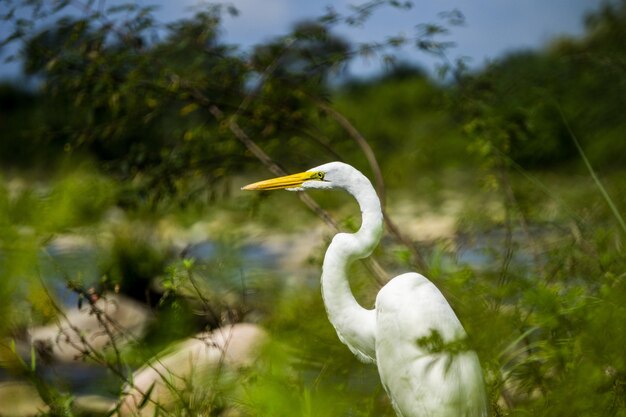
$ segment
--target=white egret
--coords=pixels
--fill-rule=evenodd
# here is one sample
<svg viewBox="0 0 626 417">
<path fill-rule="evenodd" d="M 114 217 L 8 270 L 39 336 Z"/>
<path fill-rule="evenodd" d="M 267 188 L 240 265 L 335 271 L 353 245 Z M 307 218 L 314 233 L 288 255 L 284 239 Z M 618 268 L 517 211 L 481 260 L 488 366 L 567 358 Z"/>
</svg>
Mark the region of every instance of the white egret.
<svg viewBox="0 0 626 417">
<path fill-rule="evenodd" d="M 362 212 L 362 225 L 355 234 L 341 233 L 335 235 L 326 252 L 323 264 L 321 280 L 323 297 L 328 316 L 340 339 L 362 361 L 376 363 L 382 383 L 391 399 L 392 404 L 399 417 L 465 417 L 488 416 L 482 373 L 477 355 L 465 346 L 466 333 L 451 307 L 436 286 L 421 274 L 405 273 L 394 278 L 379 291 L 373 311 L 360 306 L 351 292 L 346 272 L 352 262 L 370 255 L 379 242 L 383 229 L 383 218 L 379 199 L 368 178 L 351 166 L 341 162 L 331 162 L 301 173 L 258 182 L 245 186 L 242 190 L 267 190 L 286 189 L 292 191 L 312 189 L 344 189 L 356 199 Z"/>
</svg>

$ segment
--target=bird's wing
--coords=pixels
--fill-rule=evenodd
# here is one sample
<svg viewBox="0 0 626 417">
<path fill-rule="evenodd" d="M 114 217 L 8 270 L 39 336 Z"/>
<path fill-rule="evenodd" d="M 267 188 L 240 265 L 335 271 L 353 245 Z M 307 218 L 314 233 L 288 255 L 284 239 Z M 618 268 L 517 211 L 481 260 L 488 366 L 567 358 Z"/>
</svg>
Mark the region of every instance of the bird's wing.
<svg viewBox="0 0 626 417">
<path fill-rule="evenodd" d="M 381 379 L 401 416 L 473 417 L 486 415 L 482 373 L 476 354 L 467 348 L 465 331 L 452 309 L 436 286 L 419 274 L 409 273 L 395 278 L 379 292 L 376 302 L 377 319 L 376 330 L 376 356 Z"/>
<path fill-rule="evenodd" d="M 439 337 L 443 343 L 448 343 L 465 337 L 465 332 L 454 312 L 444 297 L 434 284 L 424 277 L 416 273 L 407 273 L 392 279 L 379 293 L 376 300 L 376 333 L 383 332 L 387 338 L 393 338 L 394 342 L 407 343 L 417 346 L 421 344 L 427 345 L 431 342 L 437 345 Z"/>
</svg>

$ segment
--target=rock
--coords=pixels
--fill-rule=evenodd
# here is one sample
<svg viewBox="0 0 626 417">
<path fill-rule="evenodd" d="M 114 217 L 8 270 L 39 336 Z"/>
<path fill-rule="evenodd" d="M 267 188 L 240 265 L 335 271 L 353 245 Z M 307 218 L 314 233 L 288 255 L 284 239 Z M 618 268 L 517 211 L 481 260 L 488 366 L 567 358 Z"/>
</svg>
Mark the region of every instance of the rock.
<svg viewBox="0 0 626 417">
<path fill-rule="evenodd" d="M 172 350 L 156 357 L 133 374 L 134 387 L 126 386 L 118 411 L 119 416 L 153 416 L 158 404 L 167 410 L 174 402 L 173 390 L 183 390 L 191 387 L 202 388 L 202 395 L 209 397 L 211 393 L 211 387 L 215 382 L 211 383 L 210 378 L 245 367 L 252 365 L 258 357 L 261 346 L 267 339 L 265 331 L 255 324 L 241 323 L 227 326 L 208 332 L 200 333 L 195 337 L 184 341 L 174 346 Z M 149 401 L 144 401 L 144 394 L 150 392 Z M 231 409 L 228 415 L 234 415 Z"/>
<path fill-rule="evenodd" d="M 96 314 L 92 312 L 90 306 L 86 303 L 81 309 L 76 308 L 70 309 L 65 313 L 65 317 L 60 317 L 59 323 L 29 329 L 30 341 L 44 359 L 68 362 L 82 358 L 82 350 L 86 348 L 81 341 L 81 334 L 94 350 L 103 351 L 111 342 L 111 338 Z M 121 295 L 108 295 L 96 301 L 95 306 L 103 312 L 103 319 L 107 325 L 113 338 L 118 346 L 131 339 L 140 337 L 144 333 L 151 316 L 149 309 L 140 303 Z"/>
<path fill-rule="evenodd" d="M 25 382 L 12 381 L 0 383 L 0 416 L 5 417 L 26 417 L 35 416 L 49 411 L 48 406 L 43 402 L 34 386 Z"/>
<path fill-rule="evenodd" d="M 106 415 L 110 409 L 114 406 L 116 400 L 98 395 L 80 395 L 75 397 L 72 406 L 72 410 L 79 415 Z"/>
</svg>

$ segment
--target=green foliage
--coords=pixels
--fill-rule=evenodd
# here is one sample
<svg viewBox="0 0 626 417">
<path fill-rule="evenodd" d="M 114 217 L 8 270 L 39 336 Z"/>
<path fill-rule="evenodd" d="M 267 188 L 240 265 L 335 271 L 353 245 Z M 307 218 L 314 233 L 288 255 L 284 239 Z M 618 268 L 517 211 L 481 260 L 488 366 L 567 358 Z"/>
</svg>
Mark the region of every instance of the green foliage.
<svg viewBox="0 0 626 417">
<path fill-rule="evenodd" d="M 94 174 L 79 171 L 45 186 L 27 185 L 18 180 L 4 182 L 0 192 L 0 247 L 3 254 L 0 258 L 0 273 L 5 278 L 1 280 L 0 289 L 4 321 L 1 329 L 3 335 L 9 327 L 22 322 L 26 317 L 19 317 L 23 309 L 19 294 L 31 293 L 35 308 L 45 311 L 49 308 L 49 302 L 39 288 L 39 270 L 38 266 L 42 248 L 55 236 L 92 226 L 101 220 L 114 198 L 114 189 L 110 180 Z"/>
<path fill-rule="evenodd" d="M 620 132 L 626 127 L 620 110 L 626 104 L 622 93 L 625 77 L 624 70 L 618 63 L 624 61 L 623 32 L 625 7 L 623 2 L 616 2 L 589 17 L 589 35 L 580 40 L 566 39 L 554 42 L 548 51 L 538 53 L 531 51 L 516 53 L 496 63 L 481 73 L 467 76 L 460 80 L 460 93 L 472 98 L 460 102 L 461 111 L 469 117 L 465 129 L 474 142 L 475 149 L 482 154 L 503 153 L 524 166 L 533 167 L 545 167 L 578 158 L 568 125 L 573 129 L 594 164 L 616 167 L 623 165 L 626 152 Z"/>
<path fill-rule="evenodd" d="M 147 229 L 153 226 L 136 224 L 129 226 L 125 224 L 113 229 L 113 241 L 105 256 L 98 256 L 101 260 L 98 266 L 103 276 L 102 283 L 105 288 L 129 295 L 134 298 L 147 302 L 156 302 L 156 300 L 150 300 L 149 293 L 145 290 L 150 287 L 152 279 L 164 273 L 167 256 L 165 249 L 157 246 L 154 237 L 154 233 Z"/>
<path fill-rule="evenodd" d="M 334 159 L 344 159 L 366 172 L 372 167 L 355 138 L 326 105 L 355 126 L 374 151 L 394 200 L 421 201 L 428 214 L 442 214 L 445 201 L 455 203 L 456 236 L 418 242 L 429 265 L 428 275 L 446 295 L 468 332 L 468 339 L 448 347 L 436 333 L 419 341 L 423 348 L 451 354 L 474 348 L 482 361 L 492 413 L 499 416 L 626 416 L 626 310 L 625 237 L 618 225 L 626 206 L 624 183 L 624 44 L 626 3 L 616 0 L 589 17 L 587 34 L 579 40 L 560 39 L 545 50 L 516 53 L 475 74 L 446 64 L 441 70 L 457 77 L 450 85 L 436 84 L 418 70 L 401 66 L 387 77 L 333 88 L 329 82 L 356 54 L 370 55 L 407 44 L 411 39 L 398 35 L 381 44 L 355 46 L 335 35 L 337 24 L 360 25 L 379 7 L 409 8 L 406 2 L 371 1 L 344 16 L 331 9 L 322 18 L 296 26 L 291 34 L 256 47 L 249 55 L 220 40 L 221 13 L 234 10 L 211 5 L 187 19 L 160 26 L 149 7 L 127 5 L 99 11 L 89 1 L 84 15 L 51 20 L 71 2 L 11 1 L 5 20 L 15 23 L 11 41 L 22 40 L 24 69 L 41 80 L 41 88 L 28 93 L 8 84 L 0 88 L 3 175 L 0 194 L 0 335 L 15 335 L 31 324 L 49 321 L 58 314 L 43 286 L 48 244 L 60 235 L 80 236 L 93 244 L 97 278 L 93 283 L 71 268 L 61 268 L 62 284 L 78 290 L 93 284 L 97 290 L 119 291 L 150 303 L 157 318 L 139 342 L 102 359 L 123 385 L 126 367 L 137 367 L 175 341 L 230 321 L 259 321 L 274 339 L 255 366 L 212 386 L 211 396 L 197 394 L 203 383 L 182 392 L 172 415 L 221 415 L 235 401 L 245 416 L 393 416 L 392 410 L 373 366 L 360 364 L 339 340 L 328 322 L 317 284 L 324 240 L 309 231 L 316 226 L 292 194 L 234 196 L 241 175 L 261 165 L 245 137 L 292 171 Z M 305 260 L 296 273 L 251 266 L 244 235 L 261 240 L 278 233 L 307 235 Z M 23 367 L 57 415 L 67 414 L 73 395 L 52 390 L 36 373 L 44 364 L 29 351 Z M 403 270 L 411 266 L 411 247 L 385 239 L 374 255 L 387 270 Z M 451 43 L 438 41 L 448 27 L 432 24 L 417 26 L 417 48 L 444 58 Z M 343 229 L 357 229 L 356 208 L 342 195 L 310 193 L 338 214 Z M 371 307 L 378 287 L 363 264 L 351 269 L 356 298 Z M 212 255 L 200 260 L 182 248 L 198 230 L 214 246 Z M 33 22 L 9 17 L 16 4 L 32 8 Z M 460 12 L 442 15 L 450 27 L 464 22 Z M 45 17 L 52 24 L 40 29 L 34 20 Z"/>
<path fill-rule="evenodd" d="M 406 78 L 400 72 L 369 85 L 352 84 L 342 90 L 336 99 L 336 107 L 353 122 L 371 143 L 376 144 L 376 153 L 381 163 L 384 176 L 389 186 L 395 187 L 407 184 L 407 177 L 419 178 L 430 172 L 444 171 L 464 163 L 466 156 L 464 143 L 459 139 L 460 134 L 453 119 L 444 111 L 447 105 L 444 91 L 422 75 Z M 349 154 L 351 161 L 360 162 L 364 168 L 366 163 L 362 154 L 351 156 L 354 152 L 354 144 L 349 142 L 342 143 L 338 139 L 346 135 L 336 126 L 331 126 L 329 137 L 336 138 L 333 148 L 341 154 Z"/>
</svg>

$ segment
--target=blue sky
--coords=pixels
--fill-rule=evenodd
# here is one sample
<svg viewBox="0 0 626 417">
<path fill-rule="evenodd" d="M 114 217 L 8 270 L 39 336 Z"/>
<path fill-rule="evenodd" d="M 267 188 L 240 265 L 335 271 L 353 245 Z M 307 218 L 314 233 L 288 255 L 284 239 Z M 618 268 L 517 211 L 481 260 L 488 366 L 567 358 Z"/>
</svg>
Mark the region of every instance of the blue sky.
<svg viewBox="0 0 626 417">
<path fill-rule="evenodd" d="M 599 6 L 601 0 L 415 0 L 413 9 L 407 11 L 388 8 L 379 11 L 361 28 L 342 28 L 339 33 L 352 41 L 363 42 L 378 40 L 401 33 L 411 36 L 417 23 L 439 22 L 438 13 L 458 8 L 465 16 L 467 25 L 455 29 L 449 38 L 458 45 L 450 53 L 452 58 L 463 56 L 470 58 L 470 65 L 476 68 L 511 51 L 545 46 L 550 40 L 562 36 L 576 36 L 583 33 L 583 18 L 586 12 Z M 232 0 L 228 2 L 238 8 L 241 13 L 237 18 L 225 17 L 222 36 L 227 42 L 247 47 L 267 40 L 287 32 L 294 22 L 323 14 L 327 5 L 331 5 L 341 12 L 345 12 L 349 5 L 360 4 L 359 0 Z M 199 4 L 199 0 L 135 0 L 142 5 L 155 4 L 159 6 L 157 16 L 160 20 L 169 21 L 190 15 L 190 7 Z M 350 68 L 351 75 L 364 76 L 380 72 L 381 66 L 377 60 L 358 60 Z M 413 49 L 408 48 L 400 53 L 402 59 L 420 64 L 432 70 L 434 63 L 433 59 Z M 18 65 L 3 65 L 0 70 L 0 77 L 15 77 L 19 72 Z"/>
<path fill-rule="evenodd" d="M 449 38 L 458 45 L 451 52 L 452 58 L 465 56 L 470 58 L 470 65 L 475 68 L 508 52 L 522 49 L 540 48 L 559 36 L 576 36 L 582 34 L 584 29 L 583 19 L 587 12 L 598 7 L 600 0 L 415 0 L 413 9 L 407 11 L 390 8 L 381 9 L 361 28 L 343 29 L 339 32 L 352 41 L 363 42 L 378 40 L 400 33 L 411 35 L 416 24 L 440 21 L 438 13 L 458 9 L 465 15 L 467 25 L 455 29 Z M 230 2 L 242 12 L 238 18 L 225 18 L 223 36 L 229 42 L 245 45 L 250 45 L 268 40 L 273 36 L 287 32 L 294 22 L 305 18 L 318 16 L 324 13 L 326 6 L 331 5 L 341 12 L 346 12 L 349 5 L 362 4 L 364 0 L 342 0 L 338 1 L 316 0 L 234 0 Z M 197 4 L 197 0 L 162 0 L 162 10 L 166 15 L 179 16 L 191 5 Z M 380 71 L 381 65 L 377 60 L 361 61 L 354 62 L 351 69 L 352 75 L 367 75 Z M 402 52 L 401 58 L 420 64 L 428 69 L 433 69 L 434 59 L 413 49 L 408 48 Z"/>
</svg>

